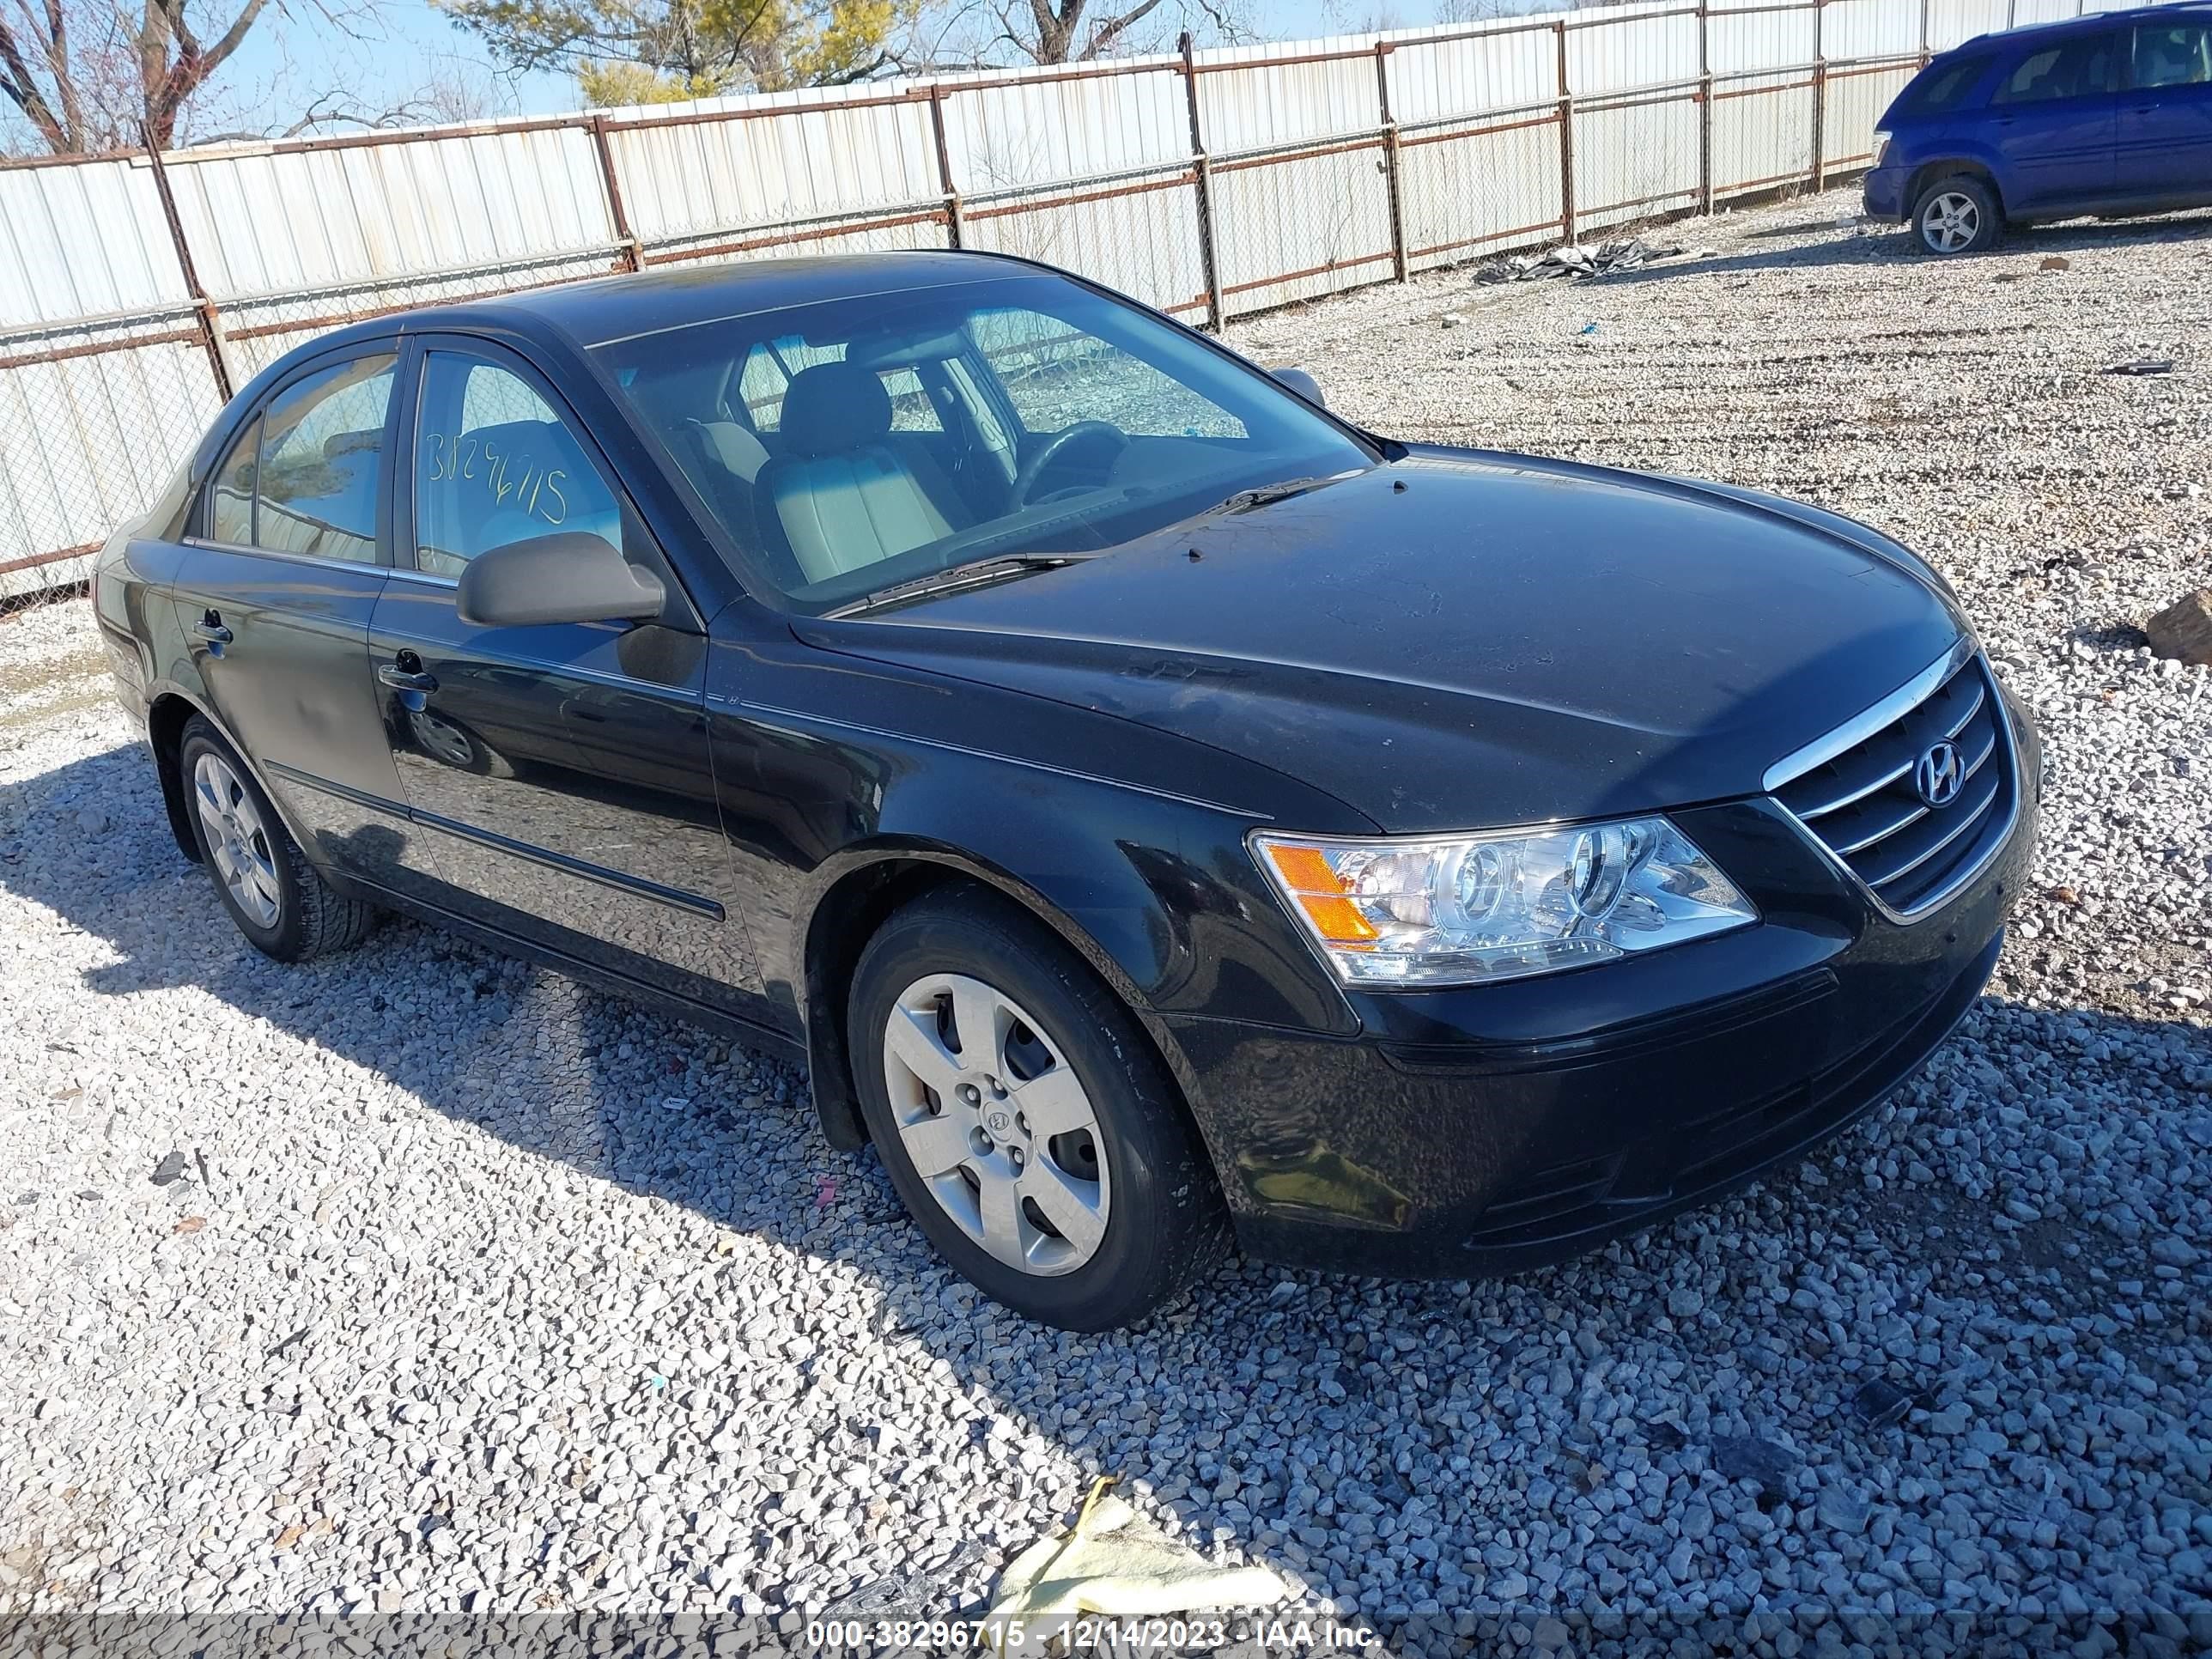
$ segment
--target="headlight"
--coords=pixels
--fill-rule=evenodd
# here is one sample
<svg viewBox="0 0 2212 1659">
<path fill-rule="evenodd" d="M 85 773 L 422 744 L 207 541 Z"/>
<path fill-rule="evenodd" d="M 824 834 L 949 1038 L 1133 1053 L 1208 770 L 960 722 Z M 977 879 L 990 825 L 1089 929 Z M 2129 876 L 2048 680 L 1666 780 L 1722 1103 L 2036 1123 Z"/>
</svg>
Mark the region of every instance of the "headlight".
<svg viewBox="0 0 2212 1659">
<path fill-rule="evenodd" d="M 1877 168 L 1882 166 L 1887 148 L 1891 141 L 1891 134 L 1886 131 L 1876 131 L 1874 135 L 1874 149 L 1871 166 Z"/>
<path fill-rule="evenodd" d="M 1348 982 L 1380 986 L 1428 986 L 1491 981 L 1556 971 L 1703 937 L 1756 921 L 1756 909 L 1717 866 L 1664 818 L 1653 817 L 1587 826 L 1451 836 L 1360 840 L 1255 834 L 1251 839 L 1259 860 L 1339 975 Z"/>
</svg>

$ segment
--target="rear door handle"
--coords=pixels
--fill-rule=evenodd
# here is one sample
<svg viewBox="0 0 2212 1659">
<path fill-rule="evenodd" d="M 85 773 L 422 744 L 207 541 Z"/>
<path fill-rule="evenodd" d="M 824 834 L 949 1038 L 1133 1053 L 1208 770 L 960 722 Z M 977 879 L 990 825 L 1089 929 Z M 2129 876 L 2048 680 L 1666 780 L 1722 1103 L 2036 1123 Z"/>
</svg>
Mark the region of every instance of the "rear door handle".
<svg viewBox="0 0 2212 1659">
<path fill-rule="evenodd" d="M 434 676 L 418 668 L 410 670 L 399 662 L 379 664 L 376 672 L 380 682 L 386 686 L 403 692 L 429 693 L 437 690 L 438 683 Z"/>
<path fill-rule="evenodd" d="M 202 641 L 218 647 L 229 644 L 234 639 L 233 631 L 222 623 L 219 613 L 211 608 L 204 612 L 203 619 L 193 625 L 192 631 Z"/>
</svg>

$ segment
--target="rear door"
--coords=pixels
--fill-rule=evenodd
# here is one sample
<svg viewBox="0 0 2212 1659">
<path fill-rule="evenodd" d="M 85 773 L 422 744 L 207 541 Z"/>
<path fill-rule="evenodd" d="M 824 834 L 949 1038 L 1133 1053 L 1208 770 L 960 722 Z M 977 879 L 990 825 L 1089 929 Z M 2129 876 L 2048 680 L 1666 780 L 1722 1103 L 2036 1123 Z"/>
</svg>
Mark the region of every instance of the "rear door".
<svg viewBox="0 0 2212 1659">
<path fill-rule="evenodd" d="M 2212 202 L 2212 23 L 2180 20 L 2141 23 L 2133 29 L 2127 88 L 2119 99 L 2118 193 L 2124 198 L 2139 201 Z"/>
<path fill-rule="evenodd" d="M 2116 81 L 2120 33 L 2098 30 L 2029 45 L 2008 66 L 1992 94 L 1984 119 L 1997 157 L 2005 209 L 2013 216 L 2083 210 L 2108 201 L 2113 190 L 2117 131 Z"/>
<path fill-rule="evenodd" d="M 398 349 L 393 342 L 313 361 L 276 388 L 235 434 L 195 510 L 173 592 L 192 664 L 215 713 L 273 793 L 312 856 L 347 872 L 387 884 L 404 864 L 408 824 L 369 674 L 367 629 L 389 571 L 388 489 Z"/>
<path fill-rule="evenodd" d="M 713 788 L 704 704 L 706 635 L 681 586 L 594 446 L 553 388 L 522 358 L 489 343 L 434 335 L 421 351 L 392 580 L 374 609 L 368 650 L 401 785 L 458 914 L 647 984 L 744 1014 L 757 979 L 744 925 L 730 895 L 731 863 Z M 563 531 L 597 533 L 661 578 L 671 600 L 660 620 L 488 629 L 459 617 L 456 581 L 474 556 L 517 540 Z"/>
</svg>

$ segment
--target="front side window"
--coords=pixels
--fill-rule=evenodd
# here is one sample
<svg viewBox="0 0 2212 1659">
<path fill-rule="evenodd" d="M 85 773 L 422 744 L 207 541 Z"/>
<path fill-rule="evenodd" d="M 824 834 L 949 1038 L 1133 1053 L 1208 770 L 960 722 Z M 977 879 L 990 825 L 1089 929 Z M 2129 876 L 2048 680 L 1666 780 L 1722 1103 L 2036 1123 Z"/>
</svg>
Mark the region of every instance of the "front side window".
<svg viewBox="0 0 2212 1659">
<path fill-rule="evenodd" d="M 1247 488 L 1356 471 L 1376 464 L 1374 452 L 1276 384 L 1148 313 L 1053 276 L 1024 274 L 737 316 L 610 343 L 596 352 L 642 425 L 654 433 L 720 527 L 748 588 L 811 614 L 836 610 L 890 586 L 961 565 L 1017 555 L 1104 552 L 1206 511 Z"/>
<path fill-rule="evenodd" d="M 466 353 L 432 349 L 424 357 L 414 462 L 416 566 L 428 573 L 458 577 L 470 560 L 494 548 L 560 531 L 596 534 L 618 548 L 625 545 L 620 500 L 569 425 L 526 379 L 499 363 Z"/>
<path fill-rule="evenodd" d="M 2016 105 L 2098 94 L 2110 91 L 2114 38 L 2107 33 L 2072 39 L 2033 52 L 2021 61 L 1999 88 L 1993 101 L 1999 105 Z"/>
<path fill-rule="evenodd" d="M 2138 27 L 2134 33 L 2132 67 L 2133 86 L 2140 89 L 2212 84 L 2212 26 L 2163 25 Z"/>
</svg>

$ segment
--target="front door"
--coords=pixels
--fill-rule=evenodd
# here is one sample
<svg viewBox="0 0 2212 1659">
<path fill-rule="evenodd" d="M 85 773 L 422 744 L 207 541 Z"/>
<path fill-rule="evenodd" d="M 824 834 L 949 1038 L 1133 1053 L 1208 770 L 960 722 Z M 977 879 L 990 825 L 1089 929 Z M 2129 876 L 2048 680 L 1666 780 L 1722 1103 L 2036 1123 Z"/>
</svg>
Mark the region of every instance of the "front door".
<svg viewBox="0 0 2212 1659">
<path fill-rule="evenodd" d="M 2118 193 L 2132 199 L 2212 202 L 2212 25 L 2202 21 L 2160 21 L 2141 23 L 2133 30 L 2130 87 L 2120 98 Z"/>
<path fill-rule="evenodd" d="M 2110 198 L 2115 164 L 2117 32 L 2077 34 L 2033 48 L 2014 62 L 1992 95 L 1988 116 L 1992 143 L 2002 161 L 2006 210 L 2014 216 L 2096 205 Z"/>
<path fill-rule="evenodd" d="M 532 368 L 495 347 L 452 343 L 422 352 L 394 577 L 374 608 L 368 644 L 393 758 L 416 822 L 428 832 L 456 913 L 647 984 L 744 1015 L 757 981 L 748 935 L 730 894 L 731 865 L 713 791 L 704 703 L 706 635 L 680 585 L 572 416 Z M 596 532 L 662 578 L 671 603 L 659 621 L 489 629 L 461 619 L 456 583 L 471 558 L 511 542 L 562 531 Z"/>
<path fill-rule="evenodd" d="M 242 428 L 218 466 L 179 566 L 174 596 L 198 678 L 216 715 L 264 780 L 310 855 L 345 872 L 406 889 L 410 831 L 368 664 L 368 624 L 388 576 L 387 488 L 398 353 L 386 348 L 312 365 L 275 392 Z"/>
</svg>

